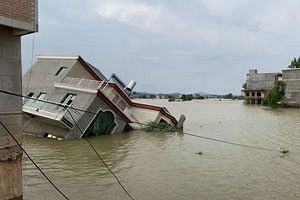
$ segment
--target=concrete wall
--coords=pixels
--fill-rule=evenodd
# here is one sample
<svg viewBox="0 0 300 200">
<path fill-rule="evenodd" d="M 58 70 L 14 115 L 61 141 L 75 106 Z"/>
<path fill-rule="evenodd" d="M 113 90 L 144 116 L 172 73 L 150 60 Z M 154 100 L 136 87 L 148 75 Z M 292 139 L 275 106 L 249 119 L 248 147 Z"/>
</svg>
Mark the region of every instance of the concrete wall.
<svg viewBox="0 0 300 200">
<path fill-rule="evenodd" d="M 51 93 L 52 90 L 54 90 L 54 86 L 53 86 L 55 82 L 61 82 L 66 75 L 70 71 L 77 61 L 74 59 L 57 60 L 51 59 L 40 59 L 38 58 L 36 62 L 34 64 L 31 69 L 30 69 L 24 74 L 23 79 L 23 94 L 26 95 L 30 92 L 42 92 Z M 55 75 L 61 67 L 67 67 L 57 76 L 55 76 Z"/>
<path fill-rule="evenodd" d="M 78 78 L 82 78 L 94 80 L 96 79 L 82 66 L 80 62 L 77 61 L 70 71 L 67 73 L 66 77 Z"/>
<path fill-rule="evenodd" d="M 247 82 L 247 86 L 246 90 L 270 90 L 274 86 L 275 80 L 275 76 L 279 73 L 257 73 L 257 70 L 249 70 L 249 72 L 247 75 L 247 79 L 246 84 Z"/>
<path fill-rule="evenodd" d="M 288 106 L 296 107 L 300 107 L 300 69 L 288 69 L 282 71 L 282 79 L 286 84 L 285 97 L 283 101 L 284 104 Z"/>
<path fill-rule="evenodd" d="M 38 4 L 37 0 L 1 0 L 0 3 L 0 25 L 10 26 L 8 27 L 16 28 L 13 32 L 13 34 L 16 34 L 20 33 L 20 35 L 25 34 L 31 32 L 37 31 L 38 27 Z M 20 30 L 15 30 L 18 29 Z"/>
<path fill-rule="evenodd" d="M 0 89 L 19 94 L 21 94 L 22 87 L 21 82 L 22 77 L 21 66 L 21 44 L 20 37 L 12 34 L 11 28 L 0 25 Z M 22 152 L 19 148 L 2 127 L 0 127 L 0 199 L 8 199 L 22 196 L 21 164 Z M 0 119 L 15 136 L 19 139 L 21 138 L 22 126 L 22 99 L 19 97 L 13 97 L 0 93 Z"/>
<path fill-rule="evenodd" d="M 69 130 L 66 128 L 62 128 L 58 123 L 52 123 L 48 120 L 46 120 L 40 117 L 35 117 L 33 118 L 26 114 L 25 113 L 23 118 L 24 126 L 24 133 L 27 134 L 31 134 L 39 137 L 43 137 L 46 133 L 49 134 L 54 135 L 57 137 L 61 138 L 65 138 L 66 134 Z"/>
</svg>

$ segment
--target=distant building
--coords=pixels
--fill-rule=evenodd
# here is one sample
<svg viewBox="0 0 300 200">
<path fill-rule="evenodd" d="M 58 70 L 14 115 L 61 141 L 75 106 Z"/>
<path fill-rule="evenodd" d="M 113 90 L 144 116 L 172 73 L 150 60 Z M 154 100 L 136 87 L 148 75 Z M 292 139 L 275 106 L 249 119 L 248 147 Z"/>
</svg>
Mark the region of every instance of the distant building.
<svg viewBox="0 0 300 200">
<path fill-rule="evenodd" d="M 282 70 L 282 79 L 285 84 L 286 84 L 285 95 L 284 99 L 283 100 L 283 104 L 293 107 L 300 107 L 300 70 L 299 68 L 296 68 L 292 69 L 288 69 Z"/>
<path fill-rule="evenodd" d="M 247 74 L 247 78 L 245 86 L 243 91 L 244 93 L 245 103 L 248 104 L 254 104 L 258 105 L 262 104 L 264 98 L 267 94 L 273 87 L 278 80 L 282 80 L 282 74 L 280 73 L 257 73 L 257 69 L 253 69 L 248 71 L 250 72 Z"/>
</svg>

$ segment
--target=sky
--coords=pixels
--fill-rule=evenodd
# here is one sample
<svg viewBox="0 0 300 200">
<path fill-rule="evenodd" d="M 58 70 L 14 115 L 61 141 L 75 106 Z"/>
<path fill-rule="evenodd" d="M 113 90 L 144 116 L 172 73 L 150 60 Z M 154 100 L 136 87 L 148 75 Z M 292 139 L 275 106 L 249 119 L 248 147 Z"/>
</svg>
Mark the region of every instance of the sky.
<svg viewBox="0 0 300 200">
<path fill-rule="evenodd" d="M 33 35 L 22 36 L 23 73 L 27 71 L 31 65 L 33 51 L 35 61 L 35 55 L 81 55 L 84 59 L 98 68 L 108 77 L 114 72 L 127 83 L 131 80 L 137 81 L 136 91 L 140 91 L 169 93 L 174 92 L 191 93 L 200 92 L 224 94 L 231 93 L 240 94 L 242 85 L 245 81 L 248 69 L 256 69 L 260 72 L 278 72 L 288 66 L 292 58 L 300 56 L 300 0 L 161 0 L 70 0 L 66 1 L 56 0 L 39 1 L 39 32 Z M 32 52 L 33 36 L 34 38 L 34 48 Z"/>
</svg>

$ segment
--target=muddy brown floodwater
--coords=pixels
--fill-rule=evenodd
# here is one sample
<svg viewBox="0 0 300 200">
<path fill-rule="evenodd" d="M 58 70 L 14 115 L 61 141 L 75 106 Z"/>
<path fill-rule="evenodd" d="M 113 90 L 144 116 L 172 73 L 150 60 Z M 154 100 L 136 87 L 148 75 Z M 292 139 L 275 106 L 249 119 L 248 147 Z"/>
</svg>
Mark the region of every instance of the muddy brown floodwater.
<svg viewBox="0 0 300 200">
<path fill-rule="evenodd" d="M 269 199 L 300 199 L 300 109 L 282 109 L 272 110 L 256 106 L 246 106 L 240 101 L 218 101 L 210 100 L 186 102 L 168 102 L 164 100 L 138 100 L 142 102 L 165 106 L 177 117 L 182 113 L 186 114 L 185 132 L 251 145 L 278 150 L 282 148 L 290 150 L 287 156 L 283 156 L 278 152 L 250 149 L 206 140 L 176 133 L 146 133 L 142 131 L 96 137 L 91 139 L 92 143 L 132 196 L 137 200 L 151 200 L 158 199 L 169 200 L 186 199 L 190 200 L 207 199 L 219 200 L 246 199 L 264 200 Z M 30 137 L 26 136 L 23 141 L 25 148 L 38 164 L 61 190 L 72 200 L 98 199 L 117 200 L 129 199 L 112 176 L 99 160 L 85 140 L 59 141 L 52 139 Z M 30 200 L 44 200 L 63 199 L 39 173 L 27 158 L 23 159 L 23 172 L 24 198 Z M 202 151 L 202 155 L 197 153 Z"/>
</svg>

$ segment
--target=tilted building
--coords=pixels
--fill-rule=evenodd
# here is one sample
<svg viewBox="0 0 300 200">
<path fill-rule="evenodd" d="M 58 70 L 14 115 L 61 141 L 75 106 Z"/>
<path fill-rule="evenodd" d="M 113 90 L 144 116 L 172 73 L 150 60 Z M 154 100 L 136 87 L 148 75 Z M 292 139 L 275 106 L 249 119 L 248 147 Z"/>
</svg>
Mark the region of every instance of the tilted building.
<svg viewBox="0 0 300 200">
<path fill-rule="evenodd" d="M 280 73 L 258 73 L 256 69 L 249 70 L 249 73 L 247 74 L 247 78 L 245 86 L 243 91 L 244 93 L 245 103 L 248 104 L 254 104 L 259 105 L 263 103 L 263 99 L 267 94 L 273 87 L 278 80 L 282 80 L 282 74 Z"/>
<path fill-rule="evenodd" d="M 24 99 L 23 111 L 25 114 L 25 123 L 24 132 L 41 136 L 53 135 L 62 138 L 79 138 L 103 134 L 118 133 L 131 129 L 144 127 L 144 124 L 153 121 L 158 123 L 162 122 L 170 124 L 172 126 L 177 126 L 177 121 L 169 112 L 166 108 L 137 103 L 131 101 L 128 96 L 128 91 L 132 89 L 125 86 L 118 76 L 114 74 L 108 80 L 98 69 L 87 62 L 79 56 L 38 56 L 34 65 L 27 71 L 23 77 L 23 94 L 29 97 Z"/>
</svg>

